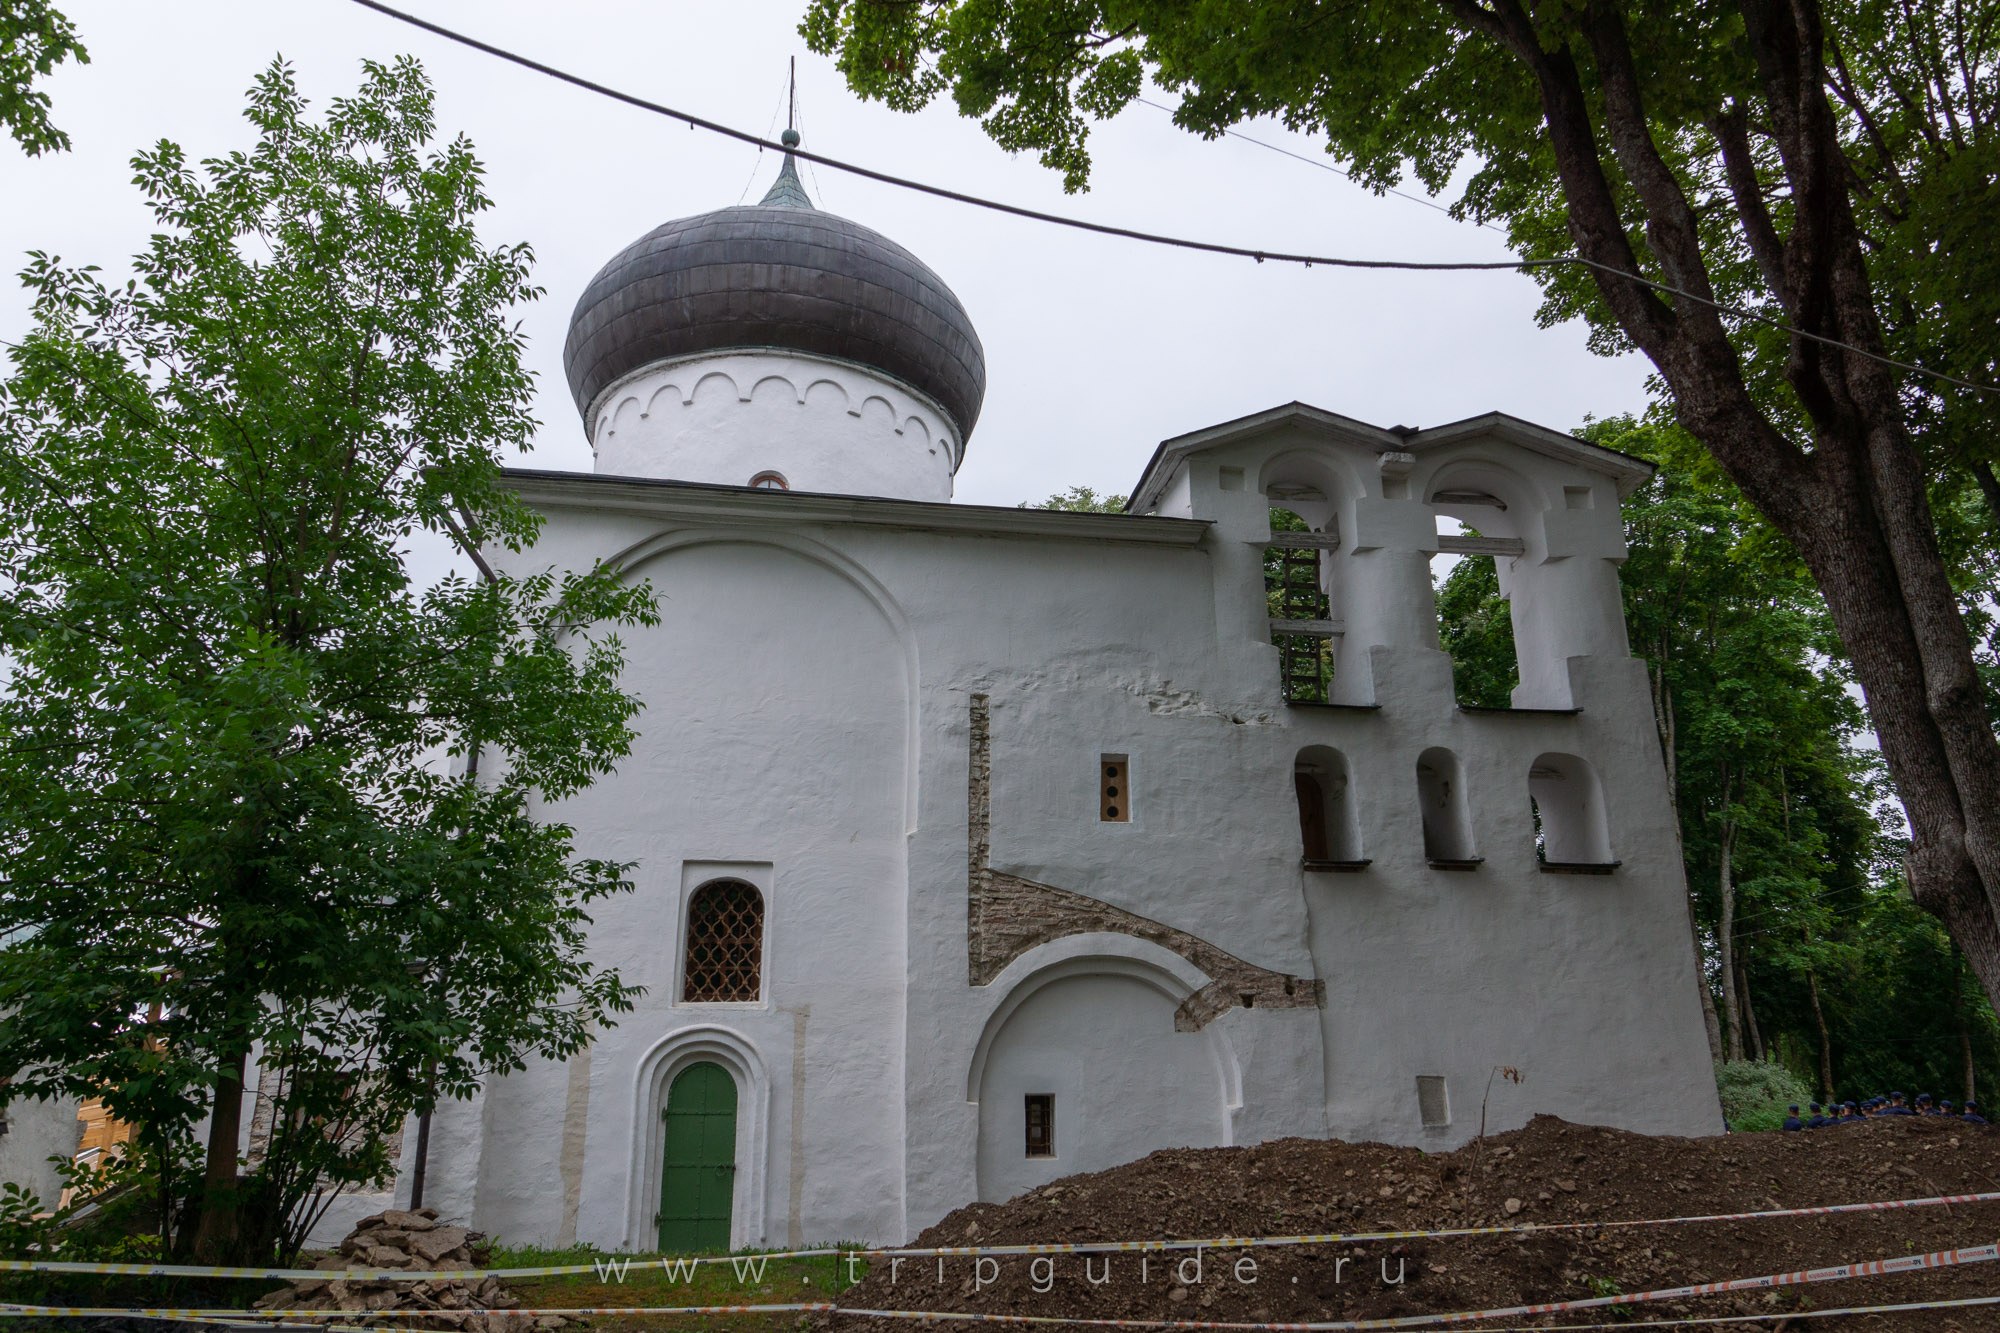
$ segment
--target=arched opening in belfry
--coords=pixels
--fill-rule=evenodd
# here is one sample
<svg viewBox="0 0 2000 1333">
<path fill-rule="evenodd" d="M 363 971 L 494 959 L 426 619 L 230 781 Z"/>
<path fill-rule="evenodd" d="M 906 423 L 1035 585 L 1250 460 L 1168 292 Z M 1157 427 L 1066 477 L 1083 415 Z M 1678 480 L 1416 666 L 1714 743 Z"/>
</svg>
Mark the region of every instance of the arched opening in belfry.
<svg viewBox="0 0 2000 1333">
<path fill-rule="evenodd" d="M 1338 634 L 1327 589 L 1326 560 L 1338 537 L 1323 530 L 1330 522 L 1330 508 L 1323 490 L 1315 486 L 1274 484 L 1268 489 L 1271 498 L 1299 505 L 1299 510 L 1273 503 L 1268 512 L 1273 543 L 1264 552 L 1265 595 L 1273 645 L 1279 649 L 1282 690 L 1287 703 L 1328 703 L 1334 667 L 1334 636 Z M 1318 516 L 1321 526 L 1316 527 L 1309 515 Z"/>
<path fill-rule="evenodd" d="M 1456 699 L 1462 707 L 1509 708 L 1521 675 L 1512 611 L 1509 565 L 1524 547 L 1517 534 L 1520 517 L 1505 495 L 1511 489 L 1484 469 L 1457 468 L 1433 482 L 1427 497 L 1436 519 L 1438 553 L 1431 562 L 1441 645 L 1451 659 Z"/>
<path fill-rule="evenodd" d="M 1614 866 L 1601 784 L 1592 764 L 1576 755 L 1550 752 L 1539 755 L 1530 766 L 1528 778 L 1531 812 L 1534 819 L 1538 861 L 1544 869 L 1596 869 Z"/>
<path fill-rule="evenodd" d="M 1359 821 L 1349 761 L 1343 752 L 1328 746 L 1308 746 L 1300 751 L 1295 762 L 1294 784 L 1299 808 L 1303 864 L 1309 869 L 1347 869 L 1368 865 L 1363 855 Z"/>
<path fill-rule="evenodd" d="M 1465 868 L 1478 864 L 1462 765 L 1453 751 L 1442 747 L 1434 747 L 1421 753 L 1416 766 L 1425 858 L 1435 868 Z"/>
</svg>

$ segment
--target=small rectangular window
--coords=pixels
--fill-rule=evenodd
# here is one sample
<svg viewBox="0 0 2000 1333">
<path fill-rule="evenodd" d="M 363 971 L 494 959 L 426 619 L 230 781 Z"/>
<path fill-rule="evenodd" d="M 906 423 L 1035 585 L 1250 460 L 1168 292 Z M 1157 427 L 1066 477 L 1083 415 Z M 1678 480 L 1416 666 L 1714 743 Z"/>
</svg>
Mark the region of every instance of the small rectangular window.
<svg viewBox="0 0 2000 1333">
<path fill-rule="evenodd" d="M 1101 820 L 1107 822 L 1129 822 L 1131 789 L 1129 757 L 1124 755 L 1101 755 L 1100 812 Z"/>
<path fill-rule="evenodd" d="M 1425 1128 L 1444 1128 L 1450 1125 L 1450 1116 L 1446 1080 L 1444 1076 L 1417 1076 L 1416 1083 L 1422 1122 Z"/>
<path fill-rule="evenodd" d="M 1053 1108 L 1053 1096 L 1049 1094 L 1028 1094 L 1025 1099 L 1026 1157 L 1055 1157 L 1052 1128 Z"/>
</svg>

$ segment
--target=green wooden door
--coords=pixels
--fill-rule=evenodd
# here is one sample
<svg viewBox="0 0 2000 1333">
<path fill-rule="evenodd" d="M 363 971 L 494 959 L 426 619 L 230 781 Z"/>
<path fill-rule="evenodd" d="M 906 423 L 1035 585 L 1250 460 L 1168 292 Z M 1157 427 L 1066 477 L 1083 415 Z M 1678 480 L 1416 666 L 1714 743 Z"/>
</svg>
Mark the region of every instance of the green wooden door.
<svg viewBox="0 0 2000 1333">
<path fill-rule="evenodd" d="M 665 1111 L 664 1163 L 658 1220 L 661 1251 L 720 1253 L 729 1250 L 735 1161 L 737 1090 L 731 1075 L 717 1064 L 705 1062 L 691 1065 L 676 1076 L 670 1088 Z"/>
</svg>

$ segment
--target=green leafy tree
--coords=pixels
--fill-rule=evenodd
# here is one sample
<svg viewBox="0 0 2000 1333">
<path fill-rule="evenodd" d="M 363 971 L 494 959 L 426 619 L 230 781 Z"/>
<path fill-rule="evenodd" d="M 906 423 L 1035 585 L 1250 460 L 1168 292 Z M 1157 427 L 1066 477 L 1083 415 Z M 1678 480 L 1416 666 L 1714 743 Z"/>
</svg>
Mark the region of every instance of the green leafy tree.
<svg viewBox="0 0 2000 1333">
<path fill-rule="evenodd" d="M 1919 903 L 1946 921 L 1992 999 L 2000 993 L 2000 753 L 1947 538 L 1991 546 L 1996 514 L 1967 521 L 1969 464 L 1992 461 L 1997 436 L 1974 425 L 1993 404 L 1950 418 L 1957 395 L 1882 360 L 1953 344 L 1943 366 L 1992 371 L 1991 285 L 1966 304 L 1992 256 L 1982 239 L 1949 251 L 1960 225 L 1985 238 L 1999 178 L 2000 0 L 1942 6 L 1868 0 L 1832 7 L 1765 0 L 1577 1 L 1431 0 L 1297 6 L 1272 0 L 811 0 L 801 30 L 860 93 L 909 110 L 946 91 L 1005 148 L 1035 150 L 1076 190 L 1088 182 L 1088 126 L 1131 103 L 1147 75 L 1180 94 L 1176 123 L 1208 137 L 1261 114 L 1316 135 L 1367 184 L 1386 189 L 1408 171 L 1435 193 L 1466 176 L 1460 216 L 1502 220 L 1523 259 L 1582 259 L 1539 269 L 1545 322 L 1584 316 L 1600 351 L 1640 350 L 1653 362 L 1677 420 L 1790 543 L 1826 600 L 1911 827 L 1910 883 Z M 1749 310 L 1796 332 L 1720 313 L 1716 303 Z M 1956 423 L 1945 440 L 1919 436 L 1939 414 Z M 1933 490 L 1954 500 L 1942 520 Z"/>
<path fill-rule="evenodd" d="M 1509 601 L 1501 595 L 1494 560 L 1469 556 L 1456 561 L 1439 585 L 1436 598 L 1441 644 L 1452 660 L 1455 692 L 1461 704 L 1479 707 L 1510 708 L 1513 691 L 1518 682 L 1518 667 Z"/>
<path fill-rule="evenodd" d="M 1809 1088 L 1780 1063 L 1738 1059 L 1717 1065 L 1717 1085 L 1726 1121 L 1732 1130 L 1739 1132 L 1778 1130 L 1792 1105 L 1802 1106 L 1812 1098 Z"/>
<path fill-rule="evenodd" d="M 259 77 L 248 99 L 255 146 L 195 165 L 167 141 L 133 160 L 159 229 L 122 286 L 37 253 L 25 274 L 35 315 L 0 398 L 0 647 L 13 661 L 0 718 L 0 1065 L 8 1096 L 101 1095 L 114 1115 L 143 1126 L 159 1163 L 204 1115 L 211 1122 L 201 1173 L 164 1186 L 188 1211 L 172 1248 L 209 1263 L 285 1258 L 337 1190 L 383 1177 L 405 1117 L 536 1055 L 560 1059 L 631 1003 L 632 989 L 583 958 L 591 900 L 626 889 L 625 866 L 576 856 L 569 828 L 536 812 L 584 787 L 628 752 L 637 702 L 619 690 L 620 625 L 656 623 L 650 590 L 601 571 L 410 582 L 404 548 L 418 532 L 447 535 L 468 553 L 529 545 L 539 520 L 500 485 L 500 451 L 527 446 L 533 425 L 515 305 L 535 296 L 527 247 L 481 243 L 482 168 L 464 139 L 434 146 L 433 94 L 419 66 L 367 64 L 361 88 L 313 120 L 282 63 Z M 236 1151 L 252 1054 L 272 1098 L 269 1137 L 246 1164 Z"/>
<path fill-rule="evenodd" d="M 1021 503 L 1020 508 L 1034 508 L 1075 512 L 1122 513 L 1126 509 L 1127 497 L 1114 494 L 1098 495 L 1093 488 L 1085 486 L 1071 486 L 1066 491 L 1049 496 L 1045 502 L 1031 506 L 1026 502 Z"/>
<path fill-rule="evenodd" d="M 50 98 L 34 86 L 37 79 L 49 75 L 65 58 L 88 64 L 88 54 L 77 38 L 73 25 L 45 0 L 0 0 L 0 124 L 31 157 L 52 150 L 65 150 L 70 146 L 68 136 L 49 121 Z"/>
</svg>

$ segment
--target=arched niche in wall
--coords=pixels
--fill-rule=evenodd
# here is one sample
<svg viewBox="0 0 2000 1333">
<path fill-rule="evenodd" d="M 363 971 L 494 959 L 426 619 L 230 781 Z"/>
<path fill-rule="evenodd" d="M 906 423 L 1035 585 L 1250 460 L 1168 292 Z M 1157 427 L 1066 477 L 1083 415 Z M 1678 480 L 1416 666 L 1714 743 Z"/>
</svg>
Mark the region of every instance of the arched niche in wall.
<svg viewBox="0 0 2000 1333">
<path fill-rule="evenodd" d="M 1472 831 L 1469 804 L 1465 790 L 1462 765 L 1453 751 L 1440 746 L 1425 750 L 1417 760 L 1417 784 L 1426 860 L 1435 868 L 1469 868 L 1479 863 Z"/>
<path fill-rule="evenodd" d="M 1294 781 L 1301 826 L 1302 858 L 1307 869 L 1341 870 L 1362 868 L 1370 863 L 1363 857 L 1360 828 L 1349 762 L 1341 750 L 1318 745 L 1303 748 L 1296 758 Z"/>
<path fill-rule="evenodd" d="M 1539 864 L 1545 870 L 1560 873 L 1605 873 L 1614 868 L 1601 782 L 1590 762 L 1571 754 L 1550 752 L 1539 755 L 1530 766 L 1528 780 L 1532 813 L 1535 821 Z"/>
<path fill-rule="evenodd" d="M 1225 1146 L 1232 1140 L 1231 1105 L 1241 1099 L 1225 1039 L 1214 1025 L 1197 1032 L 1176 1031 L 1173 1014 L 1193 989 L 1176 971 L 1133 957 L 1081 956 L 1042 967 L 1016 983 L 989 1019 L 974 1060 L 968 1091 L 977 1105 L 976 1181 L 979 1200 L 998 1203 L 1066 1175 L 1104 1170 L 1164 1148 Z"/>
</svg>

